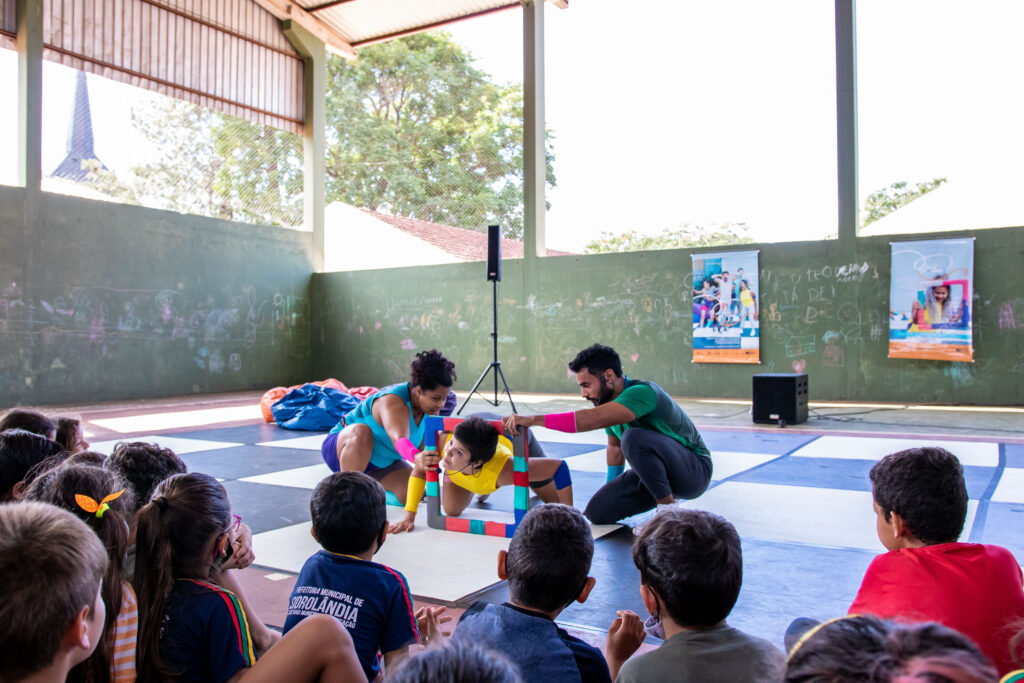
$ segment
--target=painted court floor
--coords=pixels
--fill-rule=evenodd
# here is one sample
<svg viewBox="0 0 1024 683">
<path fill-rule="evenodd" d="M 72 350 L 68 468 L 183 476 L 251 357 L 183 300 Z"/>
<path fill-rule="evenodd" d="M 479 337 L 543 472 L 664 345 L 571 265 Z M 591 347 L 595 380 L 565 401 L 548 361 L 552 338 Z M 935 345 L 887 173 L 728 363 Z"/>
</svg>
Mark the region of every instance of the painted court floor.
<svg viewBox="0 0 1024 683">
<path fill-rule="evenodd" d="M 717 512 L 735 524 L 743 540 L 744 586 L 729 623 L 780 644 L 787 624 L 796 616 L 827 618 L 846 612 L 870 560 L 883 549 L 876 536 L 868 472 L 875 461 L 888 453 L 915 445 L 941 445 L 961 457 L 971 501 L 962 539 L 1003 545 L 1024 561 L 1024 412 L 993 417 L 986 432 L 974 418 L 969 436 L 952 426 L 958 413 L 918 415 L 877 425 L 850 418 L 837 423 L 824 408 L 803 425 L 783 429 L 750 423 L 748 414 L 708 403 L 684 407 L 696 422 L 713 454 L 713 484 L 701 498 L 679 504 Z M 82 415 L 93 435 L 93 449 L 107 453 L 119 439 L 155 441 L 179 454 L 193 471 L 203 471 L 222 480 L 238 513 L 253 531 L 257 565 L 245 572 L 245 585 L 263 620 L 280 627 L 294 575 L 317 546 L 310 535 L 308 500 L 316 483 L 330 472 L 320 459 L 321 434 L 291 432 L 261 423 L 256 410 L 244 404 L 200 408 L 183 399 L 133 415 L 129 408 L 113 417 Z M 404 573 L 417 600 L 463 608 L 477 599 L 504 601 L 508 592 L 496 575 L 496 552 L 507 547 L 507 539 L 432 530 L 426 524 L 423 504 L 414 532 L 390 536 L 376 559 Z M 589 600 L 566 609 L 558 620 L 579 634 L 591 633 L 598 642 L 619 609 L 631 609 L 646 618 L 639 594 L 639 577 L 630 557 L 631 525 L 643 520 L 643 515 L 622 525 L 594 526 L 595 555 L 591 573 L 598 580 Z M 548 457 L 566 459 L 572 473 L 576 505 L 581 508 L 605 480 L 604 433 L 566 434 L 538 428 L 534 431 Z M 511 520 L 512 489 L 502 489 L 480 507 L 470 507 L 467 517 L 501 521 Z M 551 402 L 530 403 L 517 397 L 521 413 L 557 410 Z M 399 519 L 402 509 L 389 506 L 389 518 Z M 582 408 L 565 398 L 566 409 Z"/>
</svg>

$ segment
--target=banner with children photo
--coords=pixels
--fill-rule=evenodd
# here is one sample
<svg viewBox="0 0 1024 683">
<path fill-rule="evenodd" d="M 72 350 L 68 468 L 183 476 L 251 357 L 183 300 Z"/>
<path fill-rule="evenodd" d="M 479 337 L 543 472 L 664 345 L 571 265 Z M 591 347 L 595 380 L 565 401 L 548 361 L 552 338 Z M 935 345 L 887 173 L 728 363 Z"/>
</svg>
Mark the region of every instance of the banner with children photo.
<svg viewBox="0 0 1024 683">
<path fill-rule="evenodd" d="M 697 254 L 692 255 L 693 272 L 693 361 L 721 363 L 759 363 L 759 316 L 758 253 L 756 250 Z"/>
<path fill-rule="evenodd" d="M 973 362 L 972 329 L 972 312 L 974 239 L 958 239 L 892 242 L 889 358 L 897 358 L 960 361 Z"/>
</svg>

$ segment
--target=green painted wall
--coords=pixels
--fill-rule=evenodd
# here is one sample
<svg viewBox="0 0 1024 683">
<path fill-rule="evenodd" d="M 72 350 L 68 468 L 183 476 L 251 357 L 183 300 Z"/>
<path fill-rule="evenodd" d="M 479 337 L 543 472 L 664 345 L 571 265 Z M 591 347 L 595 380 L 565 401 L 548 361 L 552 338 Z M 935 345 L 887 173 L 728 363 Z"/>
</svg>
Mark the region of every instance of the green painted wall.
<svg viewBox="0 0 1024 683">
<path fill-rule="evenodd" d="M 0 405 L 97 401 L 264 388 L 306 380 L 310 370 L 310 306 L 309 295 L 311 238 L 310 234 L 42 193 L 38 206 L 26 205 L 24 188 L 0 188 Z"/>
<path fill-rule="evenodd" d="M 675 395 L 751 398 L 751 374 L 807 370 L 813 399 L 1024 405 L 1024 229 L 1012 228 L 914 237 L 975 236 L 974 363 L 887 359 L 890 236 L 858 239 L 853 251 L 843 253 L 837 241 L 754 245 L 760 252 L 762 362 L 758 365 L 695 364 L 691 362 L 691 252 L 682 250 L 608 255 L 554 257 L 528 262 L 506 260 L 499 290 L 499 357 L 512 391 L 575 392 L 565 365 L 579 349 L 595 341 L 613 345 L 622 357 L 628 375 L 655 380 Z M 457 388 L 468 389 L 491 360 L 491 284 L 485 281 L 484 263 L 313 275 L 311 294 L 315 316 L 313 340 L 314 376 L 335 376 L 350 385 L 380 385 L 405 378 L 414 351 L 437 347 L 457 363 Z M 494 396 L 490 378 L 484 385 Z"/>
<path fill-rule="evenodd" d="M 255 389 L 333 376 L 351 385 L 381 385 L 406 378 L 414 351 L 437 347 L 457 362 L 460 389 L 468 389 L 491 360 L 491 288 L 481 263 L 311 275 L 309 234 L 46 194 L 35 205 L 27 204 L 25 189 L 0 187 L 0 405 L 96 401 Z M 565 364 L 581 348 L 597 340 L 618 348 L 629 375 L 654 379 L 677 395 L 750 398 L 751 374 L 807 368 L 813 399 L 1024 405 L 1024 298 L 1021 269 L 1024 258 L 1024 228 L 958 233 L 976 237 L 974 322 L 975 364 L 887 359 L 889 237 L 861 238 L 849 254 L 836 241 L 761 245 L 762 362 L 759 366 L 691 363 L 690 251 L 671 251 L 506 261 L 499 291 L 499 356 L 513 392 L 576 391 Z"/>
</svg>

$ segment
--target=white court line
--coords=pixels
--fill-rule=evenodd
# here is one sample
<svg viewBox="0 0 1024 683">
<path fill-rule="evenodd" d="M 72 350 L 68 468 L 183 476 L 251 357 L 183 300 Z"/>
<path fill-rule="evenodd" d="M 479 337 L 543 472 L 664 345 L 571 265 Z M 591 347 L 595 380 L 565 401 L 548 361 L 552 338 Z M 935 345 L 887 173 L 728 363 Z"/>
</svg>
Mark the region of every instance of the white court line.
<svg viewBox="0 0 1024 683">
<path fill-rule="evenodd" d="M 262 419 L 262 414 L 258 405 L 237 406 L 186 411 L 179 411 L 153 414 L 91 420 L 92 423 L 109 430 L 124 433 L 146 431 L 156 431 L 254 419 Z"/>
</svg>

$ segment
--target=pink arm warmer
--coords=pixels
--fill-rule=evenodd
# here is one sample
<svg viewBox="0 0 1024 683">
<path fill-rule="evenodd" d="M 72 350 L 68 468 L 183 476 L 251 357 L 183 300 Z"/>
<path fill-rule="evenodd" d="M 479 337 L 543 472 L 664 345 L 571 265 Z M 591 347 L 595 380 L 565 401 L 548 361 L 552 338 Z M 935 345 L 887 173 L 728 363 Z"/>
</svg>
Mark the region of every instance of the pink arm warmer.
<svg viewBox="0 0 1024 683">
<path fill-rule="evenodd" d="M 544 426 L 550 429 L 563 432 L 576 433 L 577 431 L 575 416 L 575 412 L 564 412 L 566 413 L 548 414 L 544 416 Z"/>
<path fill-rule="evenodd" d="M 412 463 L 419 451 L 409 439 L 404 437 L 395 442 L 396 449 L 403 458 Z"/>
</svg>

